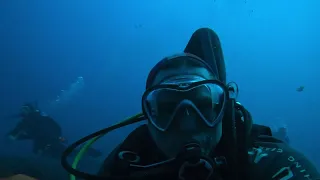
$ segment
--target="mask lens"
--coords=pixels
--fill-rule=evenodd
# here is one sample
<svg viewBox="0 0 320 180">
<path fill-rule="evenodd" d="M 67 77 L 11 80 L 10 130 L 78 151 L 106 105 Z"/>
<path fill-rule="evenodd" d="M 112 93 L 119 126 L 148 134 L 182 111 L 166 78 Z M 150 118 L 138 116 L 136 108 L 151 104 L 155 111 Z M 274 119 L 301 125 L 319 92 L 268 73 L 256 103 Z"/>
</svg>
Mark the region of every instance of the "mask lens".
<svg viewBox="0 0 320 180">
<path fill-rule="evenodd" d="M 206 83 L 194 85 L 191 84 L 182 88 L 179 86 L 172 86 L 160 85 L 156 88 L 148 93 L 144 95 L 143 104 L 144 109 L 149 119 L 153 125 L 157 128 L 162 131 L 166 130 L 171 123 L 178 112 L 184 112 L 188 109 L 192 108 L 192 109 L 208 126 L 213 127 L 219 119 L 219 115 L 221 114 L 224 104 L 226 97 L 225 92 L 223 88 L 220 84 L 206 82 Z"/>
</svg>

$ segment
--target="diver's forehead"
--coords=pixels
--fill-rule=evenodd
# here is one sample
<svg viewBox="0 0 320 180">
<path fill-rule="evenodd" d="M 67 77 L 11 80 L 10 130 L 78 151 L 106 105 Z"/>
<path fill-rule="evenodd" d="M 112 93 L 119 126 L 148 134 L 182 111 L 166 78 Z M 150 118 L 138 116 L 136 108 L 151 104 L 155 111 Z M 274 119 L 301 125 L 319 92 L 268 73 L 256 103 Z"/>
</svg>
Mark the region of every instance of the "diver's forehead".
<svg viewBox="0 0 320 180">
<path fill-rule="evenodd" d="M 199 76 L 205 79 L 212 79 L 213 77 L 213 76 L 206 68 L 200 67 L 187 67 L 189 68 L 172 69 L 168 69 L 159 71 L 154 80 L 153 84 L 158 84 L 164 80 L 164 79 L 171 78 L 175 76 L 179 76 L 192 75 Z"/>
<path fill-rule="evenodd" d="M 156 91 L 156 96 L 159 102 L 165 100 L 166 101 L 170 100 L 169 101 L 182 98 L 184 99 L 185 98 L 190 99 L 190 97 L 198 99 L 203 99 L 207 98 L 212 99 L 212 96 L 211 91 L 208 87 L 204 86 L 200 86 L 197 88 L 193 88 L 186 91 L 167 90 L 165 91 Z"/>
</svg>

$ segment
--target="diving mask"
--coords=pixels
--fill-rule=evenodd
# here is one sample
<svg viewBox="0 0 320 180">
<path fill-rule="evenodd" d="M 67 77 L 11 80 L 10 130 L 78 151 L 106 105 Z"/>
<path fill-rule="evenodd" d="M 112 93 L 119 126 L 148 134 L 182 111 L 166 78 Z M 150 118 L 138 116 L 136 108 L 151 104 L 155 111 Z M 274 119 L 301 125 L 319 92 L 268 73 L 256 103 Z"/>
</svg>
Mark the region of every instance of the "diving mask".
<svg viewBox="0 0 320 180">
<path fill-rule="evenodd" d="M 156 129 L 163 132 L 167 130 L 174 120 L 182 112 L 187 115 L 191 113 L 196 114 L 198 118 L 202 120 L 208 127 L 213 127 L 222 120 L 224 110 L 226 106 L 225 103 L 227 99 L 227 92 L 224 84 L 216 80 L 206 80 L 198 76 L 184 76 L 166 81 L 147 90 L 142 97 L 142 108 L 145 115 Z"/>
</svg>

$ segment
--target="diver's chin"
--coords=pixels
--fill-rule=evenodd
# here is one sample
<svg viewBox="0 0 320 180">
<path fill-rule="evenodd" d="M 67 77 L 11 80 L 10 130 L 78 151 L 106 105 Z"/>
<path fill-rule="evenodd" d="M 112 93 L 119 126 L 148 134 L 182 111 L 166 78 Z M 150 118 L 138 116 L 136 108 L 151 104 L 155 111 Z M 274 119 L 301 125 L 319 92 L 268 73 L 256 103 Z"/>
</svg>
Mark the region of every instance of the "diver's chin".
<svg viewBox="0 0 320 180">
<path fill-rule="evenodd" d="M 175 131 L 170 131 L 165 133 L 157 131 L 153 126 L 149 126 L 150 133 L 156 145 L 165 156 L 169 159 L 175 158 L 180 155 L 180 153 L 184 152 L 186 145 L 190 143 L 190 142 L 195 143 L 197 143 L 200 147 L 202 155 L 203 155 L 207 156 L 211 151 L 217 143 L 216 143 L 219 138 L 212 138 L 217 136 L 215 135 L 217 134 L 199 133 L 193 134 L 187 133 L 183 133 Z"/>
<path fill-rule="evenodd" d="M 196 136 L 194 136 L 187 138 L 176 139 L 172 138 L 165 140 L 167 141 L 158 142 L 156 143 L 160 149 L 168 159 L 174 158 L 178 156 L 191 146 L 193 146 L 200 147 L 202 155 L 206 156 L 210 154 L 215 145 L 215 143 L 212 138 L 206 136 L 200 135 Z"/>
<path fill-rule="evenodd" d="M 176 147 L 169 148 L 171 147 L 167 147 L 159 148 L 166 157 L 167 159 L 171 159 L 175 158 L 180 154 L 181 150 L 181 149 L 175 146 Z"/>
<path fill-rule="evenodd" d="M 218 141 L 212 136 L 209 136 L 211 135 L 200 133 L 202 134 L 194 135 L 193 134 L 192 138 L 195 142 L 199 143 L 200 148 L 201 150 L 201 154 L 205 156 L 208 156 L 213 150 L 217 144 Z"/>
</svg>

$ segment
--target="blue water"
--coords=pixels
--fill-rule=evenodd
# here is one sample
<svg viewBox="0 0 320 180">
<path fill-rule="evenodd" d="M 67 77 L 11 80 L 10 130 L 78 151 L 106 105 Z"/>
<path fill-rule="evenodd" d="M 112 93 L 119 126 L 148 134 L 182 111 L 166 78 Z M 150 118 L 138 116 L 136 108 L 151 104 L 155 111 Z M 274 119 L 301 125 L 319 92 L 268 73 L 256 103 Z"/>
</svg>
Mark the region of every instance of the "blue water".
<svg viewBox="0 0 320 180">
<path fill-rule="evenodd" d="M 209 27 L 216 31 L 221 40 L 227 67 L 228 81 L 236 81 L 240 88 L 239 100 L 252 114 L 256 123 L 274 126 L 288 126 L 292 146 L 302 152 L 320 168 L 320 145 L 316 142 L 320 134 L 319 128 L 320 124 L 319 114 L 320 100 L 318 82 L 320 78 L 320 50 L 320 28 L 319 13 L 320 1 L 314 0 L 245 0 L 164 0 L 158 1 L 136 0 L 109 1 L 105 0 L 86 1 L 82 0 L 73 1 L 57 0 L 53 1 L 43 0 L 14 1 L 2 0 L 0 4 L 0 71 L 0 138 L 15 125 L 19 120 L 6 117 L 15 114 L 23 103 L 37 101 L 40 107 L 62 125 L 65 137 L 71 142 L 99 129 L 105 127 L 141 111 L 140 97 L 144 91 L 147 73 L 163 57 L 181 52 L 194 31 L 201 27 Z M 100 140 L 95 146 L 107 155 L 135 126 L 131 126 L 117 131 Z M 17 142 L 6 146 L 0 141 L 0 154 L 31 155 L 31 142 Z M 62 94 L 61 90 L 70 90 L 70 86 L 81 76 L 84 82 L 80 88 L 62 104 L 50 105 Z M 296 88 L 302 85 L 306 87 L 303 92 L 297 92 Z"/>
</svg>

